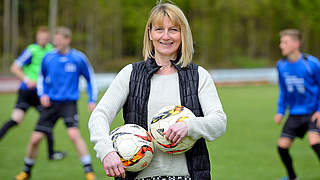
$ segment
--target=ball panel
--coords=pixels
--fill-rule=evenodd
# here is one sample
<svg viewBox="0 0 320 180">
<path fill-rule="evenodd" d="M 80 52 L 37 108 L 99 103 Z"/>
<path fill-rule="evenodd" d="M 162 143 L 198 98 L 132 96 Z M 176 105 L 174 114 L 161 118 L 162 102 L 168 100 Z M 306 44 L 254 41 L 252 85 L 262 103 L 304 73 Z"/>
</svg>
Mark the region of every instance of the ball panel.
<svg viewBox="0 0 320 180">
<path fill-rule="evenodd" d="M 149 129 L 152 137 L 157 148 L 164 152 L 174 154 L 180 154 L 185 152 L 194 146 L 195 140 L 188 136 L 184 137 L 182 141 L 178 144 L 174 144 L 166 139 L 164 135 L 163 136 L 163 132 L 167 131 L 170 126 L 178 122 L 182 122 L 184 120 L 188 118 L 196 117 L 192 112 L 192 111 L 187 108 L 183 106 L 178 105 L 174 105 L 170 106 L 167 106 L 161 109 L 153 118 Z"/>
<path fill-rule="evenodd" d="M 130 171 L 134 172 L 139 171 L 148 166 L 152 160 L 153 154 L 153 144 L 152 139 L 149 133 L 143 128 L 135 124 L 126 124 L 112 131 L 110 135 L 113 142 L 113 145 L 119 156 L 122 162 L 125 167 L 126 171 Z"/>
</svg>

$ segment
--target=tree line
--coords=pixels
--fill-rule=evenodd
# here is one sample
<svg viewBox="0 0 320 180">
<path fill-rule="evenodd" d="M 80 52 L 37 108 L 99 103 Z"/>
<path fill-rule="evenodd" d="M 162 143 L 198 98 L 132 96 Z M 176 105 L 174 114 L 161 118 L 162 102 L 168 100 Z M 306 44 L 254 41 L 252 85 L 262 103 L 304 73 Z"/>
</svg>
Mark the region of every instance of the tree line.
<svg viewBox="0 0 320 180">
<path fill-rule="evenodd" d="M 208 68 L 230 68 L 274 66 L 275 62 L 281 57 L 279 49 L 279 31 L 286 28 L 299 28 L 303 35 L 303 50 L 320 58 L 320 10 L 320 0 L 284 0 L 280 1 L 266 0 L 172 0 L 177 5 L 183 10 L 189 21 L 192 30 L 195 50 L 194 61 Z M 97 72 L 117 71 L 123 66 L 134 61 L 142 60 L 141 52 L 143 40 L 144 27 L 152 7 L 156 4 L 157 0 L 57 0 L 57 8 L 56 26 L 62 25 L 71 28 L 73 32 L 73 39 L 72 46 L 86 53 Z M 13 60 L 25 47 L 29 43 L 33 43 L 37 25 L 49 25 L 50 0 L 4 0 L 0 10 L 0 22 L 4 26 L 0 43 L 2 62 L 2 72 L 6 71 Z M 9 22 L 4 17 L 10 16 Z"/>
</svg>

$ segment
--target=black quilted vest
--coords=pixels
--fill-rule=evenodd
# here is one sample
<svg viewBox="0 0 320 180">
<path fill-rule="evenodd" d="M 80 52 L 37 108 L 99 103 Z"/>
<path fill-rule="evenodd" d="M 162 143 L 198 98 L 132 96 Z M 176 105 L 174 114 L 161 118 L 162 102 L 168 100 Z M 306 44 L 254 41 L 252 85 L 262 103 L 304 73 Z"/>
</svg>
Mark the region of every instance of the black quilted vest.
<svg viewBox="0 0 320 180">
<path fill-rule="evenodd" d="M 161 67 L 156 64 L 155 59 L 149 59 L 146 61 L 133 63 L 133 68 L 130 79 L 129 86 L 129 94 L 126 102 L 123 108 L 123 116 L 126 124 L 131 123 L 138 124 L 148 130 L 147 122 L 148 102 L 150 91 L 151 76 Z M 182 68 L 173 61 L 172 62 L 178 71 L 181 105 L 182 105 L 188 108 L 197 116 L 204 116 L 198 98 L 198 83 L 199 81 L 198 66 L 194 64 L 190 63 L 186 68 Z M 211 179 L 210 172 L 210 161 L 208 152 L 205 141 L 202 137 L 195 144 L 193 148 L 186 152 L 187 165 L 189 173 L 192 179 L 193 180 L 207 180 Z M 125 180 L 132 180 L 136 177 L 137 173 L 131 173 L 127 172 Z M 119 180 L 124 178 L 115 178 Z"/>
</svg>

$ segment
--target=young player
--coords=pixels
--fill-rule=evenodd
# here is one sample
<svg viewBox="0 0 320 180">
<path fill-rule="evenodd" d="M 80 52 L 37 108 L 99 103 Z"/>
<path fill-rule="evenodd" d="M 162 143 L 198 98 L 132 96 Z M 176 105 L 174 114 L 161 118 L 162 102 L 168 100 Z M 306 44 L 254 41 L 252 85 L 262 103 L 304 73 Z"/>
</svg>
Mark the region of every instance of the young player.
<svg viewBox="0 0 320 180">
<path fill-rule="evenodd" d="M 42 139 L 46 133 L 51 132 L 59 117 L 62 117 L 67 128 L 67 132 L 77 151 L 77 152 L 85 171 L 86 180 L 93 180 L 96 178 L 91 165 L 91 158 L 89 154 L 87 146 L 80 133 L 79 128 L 77 108 L 77 102 L 80 94 L 78 85 L 79 83 L 79 77 L 82 76 L 86 79 L 87 83 L 88 97 L 89 95 L 88 107 L 91 112 L 96 107 L 97 91 L 94 79 L 94 73 L 89 62 L 84 54 L 74 49 L 70 48 L 71 36 L 71 30 L 65 27 L 58 27 L 54 36 L 54 44 L 56 49 L 45 56 L 42 62 L 41 69 L 41 75 L 38 82 L 38 93 L 41 103 L 44 108 L 40 115 L 40 118 L 32 135 L 27 150 L 27 154 L 25 158 L 25 170 L 15 177 L 16 180 L 21 180 L 28 179 L 31 175 L 31 170 L 37 157 L 39 145 Z"/>
<path fill-rule="evenodd" d="M 30 106 L 34 106 L 39 113 L 42 109 L 39 99 L 37 95 L 36 85 L 40 68 L 41 62 L 45 54 L 51 51 L 53 47 L 49 42 L 49 35 L 48 28 L 44 27 L 39 27 L 36 34 L 36 43 L 29 45 L 26 49 L 14 62 L 11 67 L 11 71 L 21 82 L 18 94 L 16 105 L 11 115 L 11 119 L 5 123 L 3 125 L 0 130 L 0 141 L 4 136 L 11 128 L 16 126 L 22 122 L 24 118 L 26 112 Z M 48 155 L 50 160 L 56 160 L 64 158 L 65 153 L 61 152 L 54 152 L 53 147 L 53 136 L 51 132 L 47 133 L 48 147 Z"/>
<path fill-rule="evenodd" d="M 278 101 L 278 108 L 277 113 L 274 118 L 274 120 L 278 125 L 284 117 L 286 108 L 289 107 L 289 116 L 282 130 L 281 136 L 278 141 L 278 150 L 283 163 L 289 176 L 281 179 L 284 180 L 294 180 L 298 179 L 293 167 L 292 159 L 289 153 L 289 148 L 291 147 L 292 143 L 296 137 L 303 138 L 306 132 L 308 132 L 308 138 L 310 145 L 320 160 L 320 102 L 320 64 L 317 58 L 310 55 L 304 54 L 300 51 L 301 43 L 301 35 L 299 31 L 295 29 L 288 29 L 280 32 L 281 39 L 280 46 L 282 55 L 286 57 L 277 63 L 277 68 L 279 76 L 279 81 L 280 93 Z"/>
</svg>

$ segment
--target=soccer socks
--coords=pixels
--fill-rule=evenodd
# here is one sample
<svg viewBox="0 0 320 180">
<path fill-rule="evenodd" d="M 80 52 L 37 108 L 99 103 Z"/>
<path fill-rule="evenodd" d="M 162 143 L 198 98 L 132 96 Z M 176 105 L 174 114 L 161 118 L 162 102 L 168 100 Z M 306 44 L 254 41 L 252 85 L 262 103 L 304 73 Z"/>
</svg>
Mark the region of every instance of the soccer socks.
<svg viewBox="0 0 320 180">
<path fill-rule="evenodd" d="M 280 155 L 281 159 L 285 166 L 287 170 L 288 175 L 290 179 L 295 179 L 296 177 L 296 175 L 293 168 L 291 156 L 290 157 L 289 150 L 287 149 L 285 149 L 278 146 L 278 151 Z"/>
<path fill-rule="evenodd" d="M 46 136 L 47 136 L 48 150 L 48 154 L 49 158 L 53 156 L 54 154 L 53 145 L 54 147 L 54 138 L 52 133 L 47 133 Z"/>
<path fill-rule="evenodd" d="M 30 177 L 31 173 L 31 170 L 35 162 L 35 161 L 36 160 L 25 157 L 24 161 L 25 163 L 24 172 L 28 174 Z"/>
<path fill-rule="evenodd" d="M 320 160 L 320 144 L 316 144 L 311 146 L 314 151 L 315 151 L 317 155 L 319 160 Z"/>
<path fill-rule="evenodd" d="M 3 125 L 1 129 L 0 130 L 0 139 L 2 139 L 2 138 L 7 132 L 10 128 L 16 126 L 18 123 L 15 121 L 11 119 L 4 124 Z"/>
<path fill-rule="evenodd" d="M 93 172 L 93 169 L 91 163 L 91 159 L 90 155 L 86 155 L 80 158 L 82 164 L 84 168 L 85 173 L 92 172 Z"/>
</svg>

